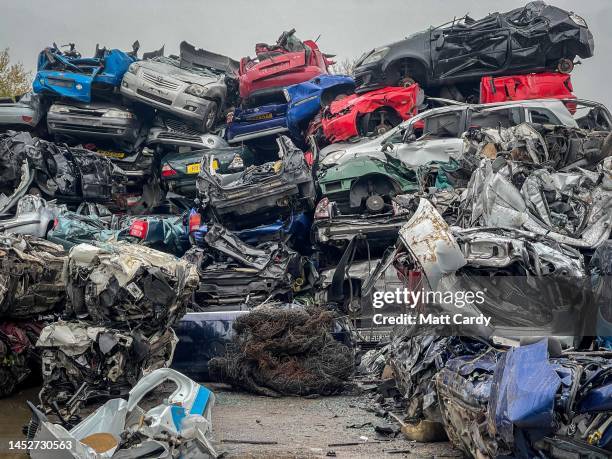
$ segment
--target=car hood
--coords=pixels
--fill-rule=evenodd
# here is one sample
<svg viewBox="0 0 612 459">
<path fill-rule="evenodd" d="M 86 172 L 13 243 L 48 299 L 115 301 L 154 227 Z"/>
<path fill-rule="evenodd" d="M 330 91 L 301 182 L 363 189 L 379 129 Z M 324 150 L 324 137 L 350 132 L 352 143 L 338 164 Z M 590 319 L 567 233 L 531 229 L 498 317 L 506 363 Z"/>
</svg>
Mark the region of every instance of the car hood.
<svg viewBox="0 0 612 459">
<path fill-rule="evenodd" d="M 178 67 L 163 62 L 149 61 L 138 62 L 139 68 L 143 68 L 149 70 L 177 79 L 186 83 L 196 83 L 202 85 L 208 85 L 218 83 L 221 77 L 212 76 L 206 76 L 194 73 L 186 69 L 182 69 Z"/>
<path fill-rule="evenodd" d="M 329 167 L 333 165 L 340 164 L 354 157 L 366 155 L 380 158 L 384 158 L 384 154 L 382 151 L 382 139 L 378 137 L 373 139 L 364 139 L 357 142 L 345 142 L 332 144 L 322 149 L 319 154 L 319 157 L 322 158 L 319 163 L 321 167 Z"/>
</svg>

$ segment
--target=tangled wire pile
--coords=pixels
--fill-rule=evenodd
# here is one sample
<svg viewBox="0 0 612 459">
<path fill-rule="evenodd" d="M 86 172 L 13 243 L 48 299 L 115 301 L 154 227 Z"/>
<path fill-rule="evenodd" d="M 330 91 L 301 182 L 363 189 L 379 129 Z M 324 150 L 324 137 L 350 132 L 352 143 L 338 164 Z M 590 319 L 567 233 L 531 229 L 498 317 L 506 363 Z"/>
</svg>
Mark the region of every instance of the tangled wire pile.
<svg viewBox="0 0 612 459">
<path fill-rule="evenodd" d="M 354 358 L 352 350 L 334 339 L 330 332 L 333 319 L 333 313 L 316 308 L 306 308 L 283 304 L 282 308 L 265 306 L 255 309 L 250 313 L 240 317 L 234 323 L 235 336 L 224 357 L 212 359 L 209 363 L 209 371 L 214 378 L 255 393 L 268 396 L 291 395 L 309 395 L 313 394 L 328 395 L 342 390 L 354 367 Z"/>
</svg>

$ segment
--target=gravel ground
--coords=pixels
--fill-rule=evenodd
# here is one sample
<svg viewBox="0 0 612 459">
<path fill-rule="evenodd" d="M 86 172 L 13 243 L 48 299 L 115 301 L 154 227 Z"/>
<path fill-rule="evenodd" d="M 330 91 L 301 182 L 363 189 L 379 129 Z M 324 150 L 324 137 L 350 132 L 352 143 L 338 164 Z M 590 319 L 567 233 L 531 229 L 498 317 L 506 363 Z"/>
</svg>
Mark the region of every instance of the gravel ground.
<svg viewBox="0 0 612 459">
<path fill-rule="evenodd" d="M 299 458 L 330 457 L 363 458 L 388 456 L 393 457 L 425 458 L 462 457 L 449 443 L 418 443 L 405 440 L 401 432 L 395 439 L 378 439 L 374 427 L 387 422 L 367 409 L 366 398 L 355 396 L 336 396 L 311 399 L 295 397 L 271 398 L 230 391 L 227 386 L 205 384 L 215 392 L 216 404 L 213 413 L 214 438 L 219 452 L 224 451 L 226 458 Z M 246 441 L 255 442 L 275 442 L 275 444 L 250 444 Z M 334 446 L 330 444 L 356 443 L 358 445 Z"/>
</svg>

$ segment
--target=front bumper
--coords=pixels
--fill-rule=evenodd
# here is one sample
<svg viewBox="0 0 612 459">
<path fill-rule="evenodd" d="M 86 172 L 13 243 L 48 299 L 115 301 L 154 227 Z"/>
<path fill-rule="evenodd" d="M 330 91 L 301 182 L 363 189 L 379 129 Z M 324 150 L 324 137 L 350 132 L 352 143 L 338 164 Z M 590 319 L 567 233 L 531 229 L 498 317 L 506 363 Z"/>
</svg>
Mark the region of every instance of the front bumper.
<svg viewBox="0 0 612 459">
<path fill-rule="evenodd" d="M 120 90 L 121 94 L 128 98 L 132 99 L 191 121 L 202 121 L 209 106 L 213 101 L 197 97 L 186 94 L 183 90 L 187 88 L 187 84 L 183 84 L 177 90 L 164 89 L 157 87 L 130 73 L 125 73 Z"/>
<path fill-rule="evenodd" d="M 389 215 L 377 216 L 343 216 L 330 219 L 314 220 L 312 227 L 312 240 L 317 244 L 324 244 L 343 245 L 350 240 L 356 237 L 367 239 L 368 243 L 392 245 L 397 239 L 399 230 L 409 220 L 409 214 L 396 216 Z"/>
<path fill-rule="evenodd" d="M 96 116 L 87 116 L 57 113 L 50 113 L 47 116 L 47 124 L 49 133 L 70 136 L 82 136 L 113 139 L 122 141 L 133 142 L 137 139 L 139 131 L 139 127 L 138 123 L 135 119 L 107 118 Z"/>
</svg>

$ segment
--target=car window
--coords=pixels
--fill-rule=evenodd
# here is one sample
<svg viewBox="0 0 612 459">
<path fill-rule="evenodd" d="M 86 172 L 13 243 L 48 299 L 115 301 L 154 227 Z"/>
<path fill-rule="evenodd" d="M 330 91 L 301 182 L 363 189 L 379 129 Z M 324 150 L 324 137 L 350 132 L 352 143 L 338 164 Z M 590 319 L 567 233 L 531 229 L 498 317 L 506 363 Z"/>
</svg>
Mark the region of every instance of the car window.
<svg viewBox="0 0 612 459">
<path fill-rule="evenodd" d="M 464 130 L 461 123 L 462 111 L 453 111 L 453 112 L 430 116 L 423 119 L 424 122 L 423 137 L 432 138 L 430 137 L 439 138 L 458 138 Z"/>
<path fill-rule="evenodd" d="M 549 124 L 560 125 L 562 124 L 556 116 L 550 111 L 546 109 L 538 108 L 529 108 L 528 110 L 530 114 L 531 121 L 534 123 L 543 124 Z"/>
<path fill-rule="evenodd" d="M 501 127 L 505 128 L 517 125 L 521 123 L 520 114 L 520 110 L 515 108 L 509 109 L 485 110 L 478 112 L 472 112 L 470 120 L 470 127 L 487 128 L 496 128 Z"/>
</svg>

